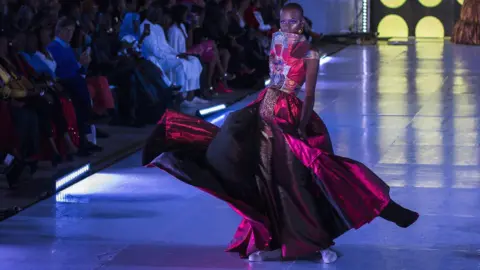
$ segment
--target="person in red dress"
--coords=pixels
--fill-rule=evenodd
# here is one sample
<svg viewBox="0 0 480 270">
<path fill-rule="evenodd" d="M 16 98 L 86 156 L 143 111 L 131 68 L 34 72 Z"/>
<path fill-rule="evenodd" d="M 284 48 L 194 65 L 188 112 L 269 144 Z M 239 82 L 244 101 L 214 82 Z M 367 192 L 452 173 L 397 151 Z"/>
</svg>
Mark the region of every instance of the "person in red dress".
<svg viewBox="0 0 480 270">
<path fill-rule="evenodd" d="M 388 185 L 362 163 L 335 155 L 327 128 L 321 119 L 313 110 L 316 83 L 319 64 L 319 53 L 311 47 L 303 33 L 304 29 L 303 9 L 297 4 L 286 4 L 281 11 L 281 31 L 274 34 L 270 52 L 270 67 L 271 85 L 261 92 L 256 100 L 246 107 L 229 115 L 221 128 L 195 117 L 172 111 L 166 112 L 147 141 L 143 155 L 143 164 L 164 170 L 187 184 L 197 187 L 226 202 L 243 218 L 227 251 L 236 252 L 242 257 L 254 261 L 293 259 L 320 253 L 325 263 L 335 262 L 337 254 L 329 248 L 334 244 L 333 240 L 352 228 L 357 229 L 379 216 L 405 228 L 413 224 L 419 217 L 417 213 L 400 206 L 390 198 Z M 306 96 L 303 102 L 295 95 L 306 82 Z"/>
</svg>

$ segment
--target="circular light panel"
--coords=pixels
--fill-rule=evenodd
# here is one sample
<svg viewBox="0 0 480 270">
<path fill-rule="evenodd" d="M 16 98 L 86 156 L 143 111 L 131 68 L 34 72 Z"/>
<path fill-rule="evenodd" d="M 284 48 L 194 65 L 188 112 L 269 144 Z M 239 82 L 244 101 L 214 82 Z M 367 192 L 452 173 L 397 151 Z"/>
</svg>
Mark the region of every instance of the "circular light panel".
<svg viewBox="0 0 480 270">
<path fill-rule="evenodd" d="M 408 37 L 409 30 L 406 21 L 401 17 L 397 15 L 392 14 L 386 16 L 380 21 L 378 25 L 377 30 L 379 34 L 379 37 Z"/>
<path fill-rule="evenodd" d="M 417 24 L 415 30 L 415 36 L 417 37 L 438 38 L 444 38 L 445 34 L 445 32 L 443 24 L 438 18 L 431 16 L 426 16 L 421 19 Z"/>
<path fill-rule="evenodd" d="M 420 4 L 421 4 L 426 7 L 431 8 L 438 6 L 442 1 L 443 0 L 419 0 Z"/>
<path fill-rule="evenodd" d="M 457 2 L 461 5 L 463 5 L 464 1 L 465 0 L 457 0 Z"/>
<path fill-rule="evenodd" d="M 407 0 L 381 0 L 382 4 L 387 7 L 393 9 L 401 7 L 406 1 Z"/>
</svg>

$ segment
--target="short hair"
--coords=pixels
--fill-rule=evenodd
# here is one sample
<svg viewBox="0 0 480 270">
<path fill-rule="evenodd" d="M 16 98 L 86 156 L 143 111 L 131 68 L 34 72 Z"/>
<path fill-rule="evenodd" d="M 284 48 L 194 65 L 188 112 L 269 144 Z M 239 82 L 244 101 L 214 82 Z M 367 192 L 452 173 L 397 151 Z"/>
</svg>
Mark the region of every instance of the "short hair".
<svg viewBox="0 0 480 270">
<path fill-rule="evenodd" d="M 61 17 L 58 21 L 55 28 L 55 34 L 57 35 L 65 28 L 71 26 L 76 26 L 76 21 L 68 17 L 64 16 L 65 17 Z"/>
<path fill-rule="evenodd" d="M 156 23 L 156 20 L 160 19 L 157 17 L 163 14 L 161 13 L 164 13 L 165 9 L 164 11 L 162 4 L 158 2 L 153 2 L 148 9 L 146 13 L 146 19 L 147 19 L 153 23 Z"/>
<path fill-rule="evenodd" d="M 282 10 L 298 10 L 301 14 L 303 17 L 304 11 L 301 5 L 297 3 L 288 3 L 286 4 L 282 7 Z"/>
<path fill-rule="evenodd" d="M 193 5 L 191 8 L 191 12 L 195 14 L 201 14 L 205 12 L 205 8 L 202 7 L 198 5 Z"/>
<path fill-rule="evenodd" d="M 173 6 L 171 9 L 171 13 L 172 21 L 177 24 L 183 23 L 182 22 L 183 16 L 186 14 L 188 14 L 189 10 L 185 5 L 180 4 Z"/>
</svg>

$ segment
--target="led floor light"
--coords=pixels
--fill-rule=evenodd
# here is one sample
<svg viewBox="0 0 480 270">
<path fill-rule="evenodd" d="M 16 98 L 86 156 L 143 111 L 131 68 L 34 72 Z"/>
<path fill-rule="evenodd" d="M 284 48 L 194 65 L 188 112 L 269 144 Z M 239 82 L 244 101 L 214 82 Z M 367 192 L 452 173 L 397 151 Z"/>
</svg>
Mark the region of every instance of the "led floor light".
<svg viewBox="0 0 480 270">
<path fill-rule="evenodd" d="M 90 171 L 90 164 L 87 164 L 82 167 L 62 177 L 56 181 L 56 190 L 57 192 L 61 190 L 65 187 L 67 187 L 79 178 Z"/>
<path fill-rule="evenodd" d="M 227 105 L 225 104 L 218 104 L 216 105 L 202 109 L 200 109 L 197 111 L 197 115 L 201 117 L 204 117 L 213 113 L 215 113 L 226 109 L 227 107 Z"/>
</svg>

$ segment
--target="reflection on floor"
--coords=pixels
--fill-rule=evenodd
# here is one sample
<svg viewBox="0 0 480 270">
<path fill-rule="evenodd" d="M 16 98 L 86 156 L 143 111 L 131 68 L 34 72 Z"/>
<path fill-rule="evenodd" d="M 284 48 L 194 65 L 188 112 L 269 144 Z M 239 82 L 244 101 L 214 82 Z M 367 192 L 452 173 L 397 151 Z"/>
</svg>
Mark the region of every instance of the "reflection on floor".
<svg viewBox="0 0 480 270">
<path fill-rule="evenodd" d="M 158 170 L 141 168 L 139 153 L 69 188 L 56 197 L 45 201 L 0 224 L 0 269 L 34 269 L 49 270 L 86 269 L 139 270 L 162 269 L 176 270 L 227 269 L 300 269 L 439 270 L 479 269 L 480 263 L 480 226 L 478 206 L 480 201 L 479 139 L 480 123 L 480 65 L 477 60 L 480 53 L 476 47 L 453 46 L 442 42 L 422 42 L 410 47 L 390 46 L 348 47 L 322 66 L 319 76 L 316 108 L 330 128 L 337 153 L 363 161 L 381 175 L 392 187 L 392 196 L 400 202 L 420 212 L 422 216 L 416 225 L 405 231 L 379 219 L 357 231 L 351 231 L 337 240 L 336 248 L 343 256 L 333 266 L 311 261 L 249 263 L 223 251 L 240 219 L 224 204 L 178 181 Z M 221 125 L 222 116 L 216 122 Z"/>
</svg>

